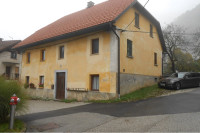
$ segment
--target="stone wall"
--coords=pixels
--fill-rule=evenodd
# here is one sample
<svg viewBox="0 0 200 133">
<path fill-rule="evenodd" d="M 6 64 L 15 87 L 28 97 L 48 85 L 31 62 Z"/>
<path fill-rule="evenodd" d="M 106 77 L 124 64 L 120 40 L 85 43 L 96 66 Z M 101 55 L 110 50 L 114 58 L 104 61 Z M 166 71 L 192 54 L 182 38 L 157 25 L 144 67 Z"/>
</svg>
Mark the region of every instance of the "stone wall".
<svg viewBox="0 0 200 133">
<path fill-rule="evenodd" d="M 81 101 L 96 100 L 108 100 L 116 97 L 116 94 L 114 93 L 105 93 L 101 92 L 89 91 L 68 91 L 67 94 L 67 99 L 78 99 L 76 100 Z"/>
<path fill-rule="evenodd" d="M 134 74 L 119 74 L 121 75 L 120 79 L 121 83 L 121 95 L 123 95 L 134 91 L 143 87 L 150 86 L 157 83 L 157 81 L 159 77 L 151 76 L 140 75 Z"/>
<path fill-rule="evenodd" d="M 45 98 L 46 100 L 46 98 L 50 99 L 54 99 L 54 90 L 50 89 L 46 89 L 44 88 L 42 89 L 38 88 L 34 89 L 30 88 L 26 88 L 28 89 L 25 89 L 27 94 L 28 94 L 28 96 L 35 98 L 33 97 L 37 98 L 35 97 L 39 98 L 37 97 L 41 98 Z"/>
</svg>

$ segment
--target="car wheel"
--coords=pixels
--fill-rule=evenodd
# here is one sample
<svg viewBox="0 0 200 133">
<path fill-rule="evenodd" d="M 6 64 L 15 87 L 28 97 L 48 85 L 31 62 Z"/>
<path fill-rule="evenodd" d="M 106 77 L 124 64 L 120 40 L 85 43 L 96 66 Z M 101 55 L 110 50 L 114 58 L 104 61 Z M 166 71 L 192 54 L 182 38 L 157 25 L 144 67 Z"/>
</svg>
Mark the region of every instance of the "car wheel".
<svg viewBox="0 0 200 133">
<path fill-rule="evenodd" d="M 200 83 L 198 83 L 198 87 L 200 87 Z"/>
<path fill-rule="evenodd" d="M 181 85 L 178 81 L 175 85 L 175 89 L 177 90 L 181 89 Z"/>
</svg>

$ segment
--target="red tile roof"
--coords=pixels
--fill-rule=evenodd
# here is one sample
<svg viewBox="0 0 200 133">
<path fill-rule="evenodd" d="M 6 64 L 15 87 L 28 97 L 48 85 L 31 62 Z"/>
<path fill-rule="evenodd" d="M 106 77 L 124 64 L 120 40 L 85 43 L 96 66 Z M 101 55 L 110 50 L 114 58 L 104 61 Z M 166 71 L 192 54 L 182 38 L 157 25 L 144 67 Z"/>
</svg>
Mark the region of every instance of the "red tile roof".
<svg viewBox="0 0 200 133">
<path fill-rule="evenodd" d="M 44 40 L 48 39 L 65 34 L 71 33 L 77 31 L 102 24 L 110 22 L 114 20 L 125 10 L 135 1 L 133 0 L 109 0 L 107 1 L 99 4 L 89 8 L 84 9 L 75 13 L 65 16 L 62 18 L 56 21 L 37 31 L 33 34 L 15 46 L 15 48 L 20 47 L 38 42 Z"/>
</svg>

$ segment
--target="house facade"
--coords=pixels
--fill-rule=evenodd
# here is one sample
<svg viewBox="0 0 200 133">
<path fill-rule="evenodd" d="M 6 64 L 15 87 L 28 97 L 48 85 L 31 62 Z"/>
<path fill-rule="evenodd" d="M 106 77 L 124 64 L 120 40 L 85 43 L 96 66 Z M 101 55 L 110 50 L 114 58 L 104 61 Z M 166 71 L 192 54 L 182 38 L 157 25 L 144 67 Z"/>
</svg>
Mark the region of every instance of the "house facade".
<svg viewBox="0 0 200 133">
<path fill-rule="evenodd" d="M 21 69 L 21 65 L 20 65 L 21 63 L 22 55 L 17 52 L 18 51 L 12 50 L 12 48 L 13 46 L 20 42 L 20 40 L 11 40 L 3 41 L 2 37 L 1 39 L 0 37 L 0 76 L 4 76 L 7 79 L 11 79 L 18 80 L 20 75 Z"/>
<path fill-rule="evenodd" d="M 91 6 L 81 11 L 64 17 L 41 29 L 14 47 L 17 49 L 24 51 L 22 61 L 22 73 L 21 80 L 25 83 L 31 84 L 27 90 L 30 95 L 35 96 L 48 98 L 61 99 L 95 100 L 115 98 L 114 97 L 128 93 L 142 87 L 155 84 L 157 79 L 162 75 L 162 53 L 166 50 L 159 22 L 144 9 L 137 1 L 131 0 L 110 0 L 94 6 Z"/>
</svg>

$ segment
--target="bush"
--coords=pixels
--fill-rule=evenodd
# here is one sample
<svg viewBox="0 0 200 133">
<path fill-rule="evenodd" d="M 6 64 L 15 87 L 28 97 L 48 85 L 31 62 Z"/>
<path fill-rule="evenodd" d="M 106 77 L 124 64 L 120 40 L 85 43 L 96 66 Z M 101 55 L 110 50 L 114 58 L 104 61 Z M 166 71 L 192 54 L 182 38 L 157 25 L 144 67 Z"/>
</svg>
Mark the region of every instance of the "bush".
<svg viewBox="0 0 200 133">
<path fill-rule="evenodd" d="M 29 86 L 29 84 L 27 83 L 26 84 L 25 82 L 24 87 L 26 90 Z"/>
<path fill-rule="evenodd" d="M 5 122 L 8 117 L 8 116 L 10 112 L 10 104 L 9 106 L 10 101 L 10 97 L 14 94 L 15 94 L 19 97 L 21 101 L 17 104 L 17 106 L 16 110 L 18 110 L 18 112 L 23 111 L 25 111 L 26 107 L 25 109 L 26 96 L 25 93 L 22 88 L 22 86 L 19 82 L 15 81 L 10 81 L 6 80 L 2 77 L 0 77 L 0 123 L 3 122 Z"/>
</svg>

